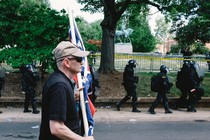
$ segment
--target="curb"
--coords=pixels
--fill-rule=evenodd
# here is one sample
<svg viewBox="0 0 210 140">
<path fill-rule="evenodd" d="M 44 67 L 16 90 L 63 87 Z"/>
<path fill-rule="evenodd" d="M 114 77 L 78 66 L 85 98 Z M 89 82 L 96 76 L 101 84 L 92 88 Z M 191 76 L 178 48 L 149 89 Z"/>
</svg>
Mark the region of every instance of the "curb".
<svg viewBox="0 0 210 140">
<path fill-rule="evenodd" d="M 1 97 L 0 100 L 0 107 L 15 106 L 23 106 L 24 102 L 24 98 L 22 97 Z M 116 102 L 119 102 L 123 97 L 122 98 L 116 97 L 98 97 L 95 102 L 95 106 L 108 106 L 115 107 Z M 149 107 L 156 98 L 154 97 L 141 97 L 139 98 L 138 99 L 138 106 L 143 107 Z M 210 108 L 210 97 L 202 97 L 202 99 L 197 103 L 197 107 L 202 108 Z M 170 97 L 168 98 L 169 106 L 173 105 L 173 103 L 179 98 L 177 97 Z M 129 100 L 122 106 L 131 106 L 131 100 Z M 41 98 L 38 98 L 38 100 L 37 104 L 40 105 L 41 105 Z M 162 106 L 162 104 L 159 104 L 159 106 Z"/>
<path fill-rule="evenodd" d="M 113 98 L 109 97 L 98 97 L 96 100 L 96 106 L 110 106 L 115 107 L 117 101 L 118 103 L 123 97 L 122 98 L 112 97 Z M 143 107 L 150 107 L 153 102 L 156 98 L 154 97 L 142 97 L 138 98 L 138 106 Z M 202 97 L 202 99 L 198 102 L 196 106 L 200 108 L 210 108 L 210 97 Z M 168 100 L 169 106 L 172 106 L 174 102 L 179 98 L 177 97 L 168 97 Z M 133 101 L 129 100 L 122 106 L 131 106 L 131 102 Z M 162 106 L 161 102 L 158 106 Z"/>
</svg>

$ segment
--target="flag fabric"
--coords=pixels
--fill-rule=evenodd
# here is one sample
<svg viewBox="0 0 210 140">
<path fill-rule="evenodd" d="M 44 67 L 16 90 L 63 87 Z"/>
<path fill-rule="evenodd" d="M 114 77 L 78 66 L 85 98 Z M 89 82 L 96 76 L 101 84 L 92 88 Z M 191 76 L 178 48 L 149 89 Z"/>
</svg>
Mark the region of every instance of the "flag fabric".
<svg viewBox="0 0 210 140">
<path fill-rule="evenodd" d="M 86 111 L 88 124 L 89 126 L 88 134 L 89 136 L 93 135 L 94 124 L 95 124 L 93 117 L 91 110 L 95 111 L 95 108 L 93 109 L 90 108 L 89 103 L 91 102 L 88 98 L 88 92 L 91 87 L 92 81 L 92 77 L 90 71 L 88 62 L 87 57 L 84 57 L 83 59 L 84 65 L 82 67 L 81 78 L 83 87 L 84 87 L 83 89 L 85 104 Z M 73 37 L 76 41 L 76 44 L 79 49 L 85 51 L 85 47 L 84 45 L 80 34 L 75 21 L 73 17 L 71 18 L 73 19 L 69 19 L 73 21 L 73 27 L 69 27 L 74 29 L 74 33 L 72 33 L 72 29 L 70 30 L 69 31 L 70 41 L 72 42 Z M 73 78 L 78 82 L 78 77 Z M 94 107 L 93 105 L 92 108 Z M 78 86 L 78 83 L 77 84 Z"/>
<path fill-rule="evenodd" d="M 89 97 L 88 98 L 88 99 L 90 110 L 93 117 L 96 111 L 97 111 L 95 107 Z"/>
</svg>

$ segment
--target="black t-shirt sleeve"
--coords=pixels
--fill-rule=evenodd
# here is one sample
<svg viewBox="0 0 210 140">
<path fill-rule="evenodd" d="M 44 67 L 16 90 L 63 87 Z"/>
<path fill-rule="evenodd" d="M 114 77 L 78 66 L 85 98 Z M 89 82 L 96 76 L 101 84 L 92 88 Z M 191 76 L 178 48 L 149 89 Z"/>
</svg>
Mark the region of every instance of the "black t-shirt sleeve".
<svg viewBox="0 0 210 140">
<path fill-rule="evenodd" d="M 52 89 L 50 95 L 51 93 L 51 97 L 49 109 L 49 120 L 53 120 L 66 121 L 66 103 L 67 105 L 66 101 L 67 95 L 66 97 L 67 92 L 67 88 L 65 84 L 63 83 L 57 83 Z"/>
</svg>

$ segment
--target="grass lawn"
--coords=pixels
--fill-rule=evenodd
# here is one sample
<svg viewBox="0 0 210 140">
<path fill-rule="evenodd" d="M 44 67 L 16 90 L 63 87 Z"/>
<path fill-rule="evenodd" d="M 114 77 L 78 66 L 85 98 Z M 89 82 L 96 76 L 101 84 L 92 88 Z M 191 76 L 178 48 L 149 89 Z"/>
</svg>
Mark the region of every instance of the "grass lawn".
<svg viewBox="0 0 210 140">
<path fill-rule="evenodd" d="M 151 91 L 150 88 L 150 84 L 152 75 L 158 74 L 154 72 L 141 72 L 139 73 L 138 74 L 139 78 L 139 82 L 137 88 L 137 93 L 139 97 L 155 97 L 157 93 Z M 176 77 L 177 73 L 175 72 L 170 72 L 169 74 L 168 72 L 169 81 L 173 83 L 173 87 L 171 88 L 170 93 L 166 96 L 171 97 L 175 97 L 180 96 L 181 93 L 178 88 L 177 90 L 175 83 L 176 81 Z M 202 81 L 201 87 L 204 88 L 205 92 L 205 97 L 210 97 L 210 73 L 205 73 L 203 83 Z"/>
</svg>

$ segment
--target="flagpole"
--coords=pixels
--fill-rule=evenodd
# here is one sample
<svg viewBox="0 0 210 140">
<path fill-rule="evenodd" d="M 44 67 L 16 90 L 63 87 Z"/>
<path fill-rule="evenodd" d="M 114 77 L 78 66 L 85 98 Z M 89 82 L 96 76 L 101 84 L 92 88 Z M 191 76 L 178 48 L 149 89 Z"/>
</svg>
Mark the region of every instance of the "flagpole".
<svg viewBox="0 0 210 140">
<path fill-rule="evenodd" d="M 82 113 L 83 120 L 84 126 L 84 132 L 85 132 L 84 136 L 88 136 L 88 132 L 89 130 L 87 117 L 86 110 L 84 95 L 84 93 L 82 89 L 80 92 L 80 102 Z M 69 16 L 70 28 L 71 29 L 72 43 L 76 45 L 76 40 L 74 27 L 73 20 L 74 20 L 73 15 L 73 10 L 71 11 L 70 12 L 68 7 Z M 83 88 L 82 83 L 81 73 L 79 73 L 77 74 L 78 80 L 78 85 L 80 89 L 82 86 Z"/>
<path fill-rule="evenodd" d="M 68 10 L 69 20 L 71 32 L 71 40 L 72 38 L 71 42 L 76 45 L 76 40 L 74 26 L 73 21 L 73 10 L 71 11 L 70 9 L 69 11 L 69 7 Z"/>
<path fill-rule="evenodd" d="M 84 68 L 87 69 L 88 62 L 87 57 L 83 58 L 85 59 L 84 64 L 85 65 Z M 73 24 L 76 22 L 74 18 L 70 18 L 70 19 L 74 19 L 72 21 L 74 22 L 72 24 L 74 25 L 72 27 L 76 26 L 74 27 L 78 29 L 78 28 L 76 24 Z M 85 70 L 84 73 L 85 76 L 87 74 L 87 70 Z M 79 32 L 78 34 L 79 38 L 82 38 Z M 83 41 L 81 40 L 82 45 L 84 45 Z M 85 51 L 85 48 L 83 48 L 83 51 Z M 73 11 L 72 13 L 72 17 L 73 17 Z M 73 32 L 75 35 L 75 30 Z M 74 35 L 74 37 L 75 37 L 75 36 Z M 75 38 L 75 40 L 76 40 L 76 39 Z M 76 45 L 76 42 L 75 43 Z"/>
</svg>

